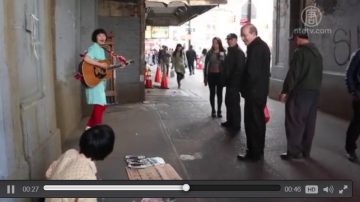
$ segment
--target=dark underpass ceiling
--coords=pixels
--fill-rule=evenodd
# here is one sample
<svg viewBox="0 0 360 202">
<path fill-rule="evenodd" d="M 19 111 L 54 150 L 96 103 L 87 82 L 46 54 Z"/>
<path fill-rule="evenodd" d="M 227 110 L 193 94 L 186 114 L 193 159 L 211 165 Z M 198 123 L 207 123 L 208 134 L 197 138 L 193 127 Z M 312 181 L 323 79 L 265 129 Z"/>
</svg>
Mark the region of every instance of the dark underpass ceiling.
<svg viewBox="0 0 360 202">
<path fill-rule="evenodd" d="M 157 26 L 178 26 L 196 17 L 221 4 L 226 4 L 228 0 L 190 0 L 186 1 L 160 0 L 146 0 L 146 25 Z"/>
</svg>

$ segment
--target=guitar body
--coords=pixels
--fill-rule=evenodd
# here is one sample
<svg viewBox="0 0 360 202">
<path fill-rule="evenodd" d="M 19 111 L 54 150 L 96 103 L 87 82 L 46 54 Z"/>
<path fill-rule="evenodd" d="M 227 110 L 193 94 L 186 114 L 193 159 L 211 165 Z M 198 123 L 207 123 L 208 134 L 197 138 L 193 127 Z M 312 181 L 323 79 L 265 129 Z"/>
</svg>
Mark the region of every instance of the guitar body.
<svg viewBox="0 0 360 202">
<path fill-rule="evenodd" d="M 83 83 L 88 87 L 94 87 L 98 84 L 104 79 L 108 79 L 112 78 L 113 74 L 113 70 L 106 70 L 100 67 L 95 66 L 84 61 L 81 64 L 81 68 L 80 68 L 82 76 L 83 76 Z M 101 60 L 103 61 L 97 61 L 99 62 L 108 64 L 110 67 L 110 62 L 107 60 Z"/>
<path fill-rule="evenodd" d="M 109 79 L 113 78 L 113 74 L 114 69 L 121 67 L 124 67 L 130 64 L 134 63 L 134 60 L 130 60 L 126 61 L 122 64 L 119 64 L 110 66 L 111 63 L 107 60 L 98 61 L 98 62 L 108 64 L 109 67 L 106 69 L 99 67 L 95 66 L 84 61 L 82 61 L 79 65 L 79 70 L 78 70 L 80 74 L 82 79 L 82 83 L 87 87 L 94 87 L 101 82 L 101 81 L 105 79 Z"/>
</svg>

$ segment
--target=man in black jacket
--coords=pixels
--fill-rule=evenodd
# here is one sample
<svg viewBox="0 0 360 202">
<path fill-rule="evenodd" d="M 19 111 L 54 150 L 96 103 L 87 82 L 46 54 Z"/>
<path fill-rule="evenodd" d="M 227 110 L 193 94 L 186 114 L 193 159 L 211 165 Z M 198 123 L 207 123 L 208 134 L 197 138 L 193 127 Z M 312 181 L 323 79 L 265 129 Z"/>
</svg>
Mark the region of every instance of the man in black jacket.
<svg viewBox="0 0 360 202">
<path fill-rule="evenodd" d="M 240 89 L 240 85 L 244 68 L 245 60 L 245 56 L 243 52 L 240 48 L 237 43 L 237 35 L 233 33 L 227 35 L 226 39 L 229 46 L 228 48 L 228 52 L 225 58 L 224 65 L 224 82 L 226 87 L 225 102 L 226 107 L 227 121 L 222 123 L 221 125 L 236 132 L 240 130 L 241 117 L 240 100 L 240 95 L 239 93 Z"/>
<path fill-rule="evenodd" d="M 197 56 L 195 50 L 194 52 L 193 47 L 191 44 L 189 48 L 186 52 L 186 56 L 188 63 L 188 64 L 190 75 L 194 75 L 195 71 L 194 65 L 194 61 L 195 61 Z"/>
<path fill-rule="evenodd" d="M 345 148 L 347 152 L 349 160 L 353 162 L 359 160 L 355 152 L 357 147 L 356 142 L 359 137 L 360 133 L 360 49 L 355 52 L 351 58 L 349 66 L 347 71 L 346 78 L 346 83 L 349 91 L 353 97 L 353 104 L 352 102 L 353 110 L 353 116 L 347 131 L 346 138 L 346 143 Z"/>
<path fill-rule="evenodd" d="M 290 64 L 288 72 L 283 84 L 283 90 L 279 97 L 279 101 L 286 102 L 285 109 L 285 123 L 287 142 L 287 152 L 280 155 L 283 160 L 289 160 L 299 158 L 309 158 L 313 139 L 315 132 L 318 99 L 321 86 L 322 78 L 323 62 L 321 54 L 314 44 L 309 41 L 306 30 L 300 29 L 296 29 L 293 33 L 293 39 L 297 46 Z"/>
<path fill-rule="evenodd" d="M 255 26 L 251 24 L 241 27 L 241 37 L 247 47 L 247 57 L 243 79 L 244 79 L 242 90 L 242 95 L 245 99 L 245 129 L 247 140 L 247 150 L 245 154 L 239 154 L 238 156 L 239 160 L 244 160 L 257 161 L 263 158 L 265 143 L 266 124 L 265 122 L 264 109 L 266 105 L 269 88 L 270 68 L 270 50 L 268 46 L 261 38 L 257 36 L 257 30 Z"/>
</svg>

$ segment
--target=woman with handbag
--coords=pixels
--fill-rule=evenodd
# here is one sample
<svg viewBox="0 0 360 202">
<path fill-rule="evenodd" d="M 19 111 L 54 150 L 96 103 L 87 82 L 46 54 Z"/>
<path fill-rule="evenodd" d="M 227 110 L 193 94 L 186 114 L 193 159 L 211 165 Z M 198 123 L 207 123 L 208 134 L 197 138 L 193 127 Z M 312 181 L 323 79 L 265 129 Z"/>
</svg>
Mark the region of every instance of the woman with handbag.
<svg viewBox="0 0 360 202">
<path fill-rule="evenodd" d="M 172 68 L 174 68 L 177 75 L 178 90 L 179 89 L 181 88 L 181 81 L 184 77 L 185 73 L 185 67 L 187 63 L 186 57 L 183 51 L 183 48 L 181 44 L 177 44 L 177 45 L 174 52 L 173 53 L 171 58 L 172 64 Z"/>
<path fill-rule="evenodd" d="M 220 118 L 222 117 L 221 109 L 223 98 L 223 82 L 222 73 L 224 69 L 224 64 L 223 64 L 225 57 L 225 49 L 224 49 L 220 38 L 214 37 L 212 41 L 212 47 L 206 55 L 205 59 L 204 74 L 204 82 L 205 86 L 209 85 L 210 95 L 211 115 L 214 119 L 216 116 Z M 215 93 L 217 96 L 217 108 L 218 110 L 216 115 L 215 104 Z"/>
</svg>

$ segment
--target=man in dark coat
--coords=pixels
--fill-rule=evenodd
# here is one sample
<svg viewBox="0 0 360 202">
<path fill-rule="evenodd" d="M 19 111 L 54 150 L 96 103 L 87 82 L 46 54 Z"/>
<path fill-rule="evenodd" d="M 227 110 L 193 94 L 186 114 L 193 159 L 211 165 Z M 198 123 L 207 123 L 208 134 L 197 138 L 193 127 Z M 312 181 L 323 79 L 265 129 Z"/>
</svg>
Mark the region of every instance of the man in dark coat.
<svg viewBox="0 0 360 202">
<path fill-rule="evenodd" d="M 266 124 L 265 122 L 264 109 L 266 105 L 269 88 L 270 68 L 270 50 L 268 46 L 261 38 L 257 36 L 257 30 L 255 26 L 251 24 L 241 27 L 241 37 L 247 47 L 247 57 L 243 79 L 244 79 L 242 90 L 242 95 L 245 99 L 245 129 L 247 140 L 247 150 L 245 154 L 239 154 L 238 156 L 239 160 L 244 160 L 257 161 L 263 158 L 265 143 Z"/>
<path fill-rule="evenodd" d="M 345 148 L 347 152 L 349 160 L 353 162 L 359 160 L 355 152 L 357 147 L 356 142 L 359 137 L 360 133 L 360 49 L 355 52 L 351 58 L 349 66 L 347 71 L 346 78 L 346 83 L 349 91 L 353 97 L 353 103 L 352 101 L 353 111 L 353 116 L 348 128 L 346 136 L 346 143 Z"/>
<path fill-rule="evenodd" d="M 195 70 L 194 65 L 194 61 L 195 61 L 197 56 L 195 50 L 194 52 L 193 47 L 191 44 L 189 48 L 186 52 L 186 56 L 188 63 L 188 64 L 190 75 L 194 75 L 195 71 L 193 70 Z"/>
<path fill-rule="evenodd" d="M 158 59 L 161 69 L 162 73 L 165 74 L 169 75 L 169 67 L 170 59 L 171 55 L 168 52 L 168 47 L 164 45 L 163 45 L 161 50 L 159 52 Z"/>
<path fill-rule="evenodd" d="M 225 100 L 227 119 L 227 121 L 222 123 L 221 125 L 236 132 L 240 130 L 241 117 L 240 102 L 240 94 L 239 94 L 242 75 L 244 70 L 245 60 L 245 54 L 240 48 L 237 43 L 237 35 L 233 33 L 228 34 L 226 39 L 229 46 L 228 48 L 228 52 L 225 58 L 224 65 L 224 71 L 223 78 L 226 89 Z"/>
<path fill-rule="evenodd" d="M 288 160 L 302 158 L 309 158 L 313 139 L 315 132 L 317 109 L 319 94 L 322 80 L 323 62 L 321 54 L 314 44 L 309 41 L 306 30 L 300 29 L 295 29 L 293 33 L 293 39 L 297 47 L 291 60 L 289 70 L 283 84 L 283 90 L 279 97 L 279 101 L 286 102 L 285 109 L 285 123 L 287 142 L 287 152 L 280 155 L 283 160 Z"/>
</svg>

